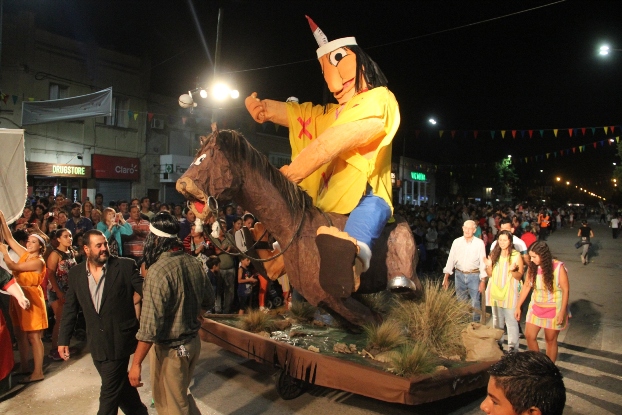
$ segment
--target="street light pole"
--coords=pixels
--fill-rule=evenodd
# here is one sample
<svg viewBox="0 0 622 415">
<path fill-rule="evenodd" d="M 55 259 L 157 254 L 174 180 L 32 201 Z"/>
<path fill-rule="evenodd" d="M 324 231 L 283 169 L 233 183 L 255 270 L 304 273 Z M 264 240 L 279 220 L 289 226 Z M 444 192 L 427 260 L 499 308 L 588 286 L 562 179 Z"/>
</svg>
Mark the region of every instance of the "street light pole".
<svg viewBox="0 0 622 415">
<path fill-rule="evenodd" d="M 219 70 L 220 57 L 221 51 L 222 25 L 223 8 L 218 8 L 217 32 L 214 61 L 214 71 L 213 78 L 216 83 Z M 212 113 L 212 117 L 211 122 L 216 124 L 217 120 L 217 110 L 218 109 L 214 108 Z"/>
</svg>

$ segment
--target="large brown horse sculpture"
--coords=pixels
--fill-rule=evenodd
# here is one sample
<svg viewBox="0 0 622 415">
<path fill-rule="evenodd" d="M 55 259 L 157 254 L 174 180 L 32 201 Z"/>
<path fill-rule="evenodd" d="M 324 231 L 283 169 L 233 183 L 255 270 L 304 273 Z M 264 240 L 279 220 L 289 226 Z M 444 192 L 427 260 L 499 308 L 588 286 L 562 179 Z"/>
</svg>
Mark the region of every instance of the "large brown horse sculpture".
<svg viewBox="0 0 622 415">
<path fill-rule="evenodd" d="M 207 220 L 212 213 L 209 205 L 210 197 L 221 203 L 233 200 L 250 210 L 256 215 L 280 244 L 285 261 L 285 268 L 292 284 L 311 304 L 320 306 L 334 315 L 339 316 L 355 326 L 376 322 L 377 318 L 371 310 L 353 297 L 337 298 L 326 293 L 321 287 L 319 281 L 320 260 L 315 240 L 317 228 L 331 223 L 343 230 L 346 216 L 322 212 L 313 206 L 311 197 L 295 184 L 289 181 L 260 153 L 251 146 L 242 135 L 234 131 L 223 130 L 202 138 L 202 147 L 198 152 L 195 160 L 177 182 L 176 189 L 188 199 L 190 207 L 199 219 Z M 388 281 L 401 281 L 398 287 L 410 286 L 422 290 L 415 271 L 417 258 L 413 236 L 407 222 L 398 218 L 392 225 L 388 225 L 374 246 L 370 269 L 361 276 L 361 282 L 357 294 L 373 293 L 387 289 Z"/>
</svg>

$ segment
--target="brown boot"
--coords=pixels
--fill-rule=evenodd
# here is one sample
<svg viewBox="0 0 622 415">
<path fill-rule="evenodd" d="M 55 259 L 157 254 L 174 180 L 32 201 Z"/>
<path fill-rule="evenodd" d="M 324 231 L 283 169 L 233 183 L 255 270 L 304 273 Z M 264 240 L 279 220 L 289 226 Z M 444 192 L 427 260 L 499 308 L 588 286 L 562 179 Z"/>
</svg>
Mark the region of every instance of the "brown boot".
<svg viewBox="0 0 622 415">
<path fill-rule="evenodd" d="M 345 232 L 341 232 L 335 227 L 331 227 L 321 226 L 317 232 L 316 243 L 320 257 L 320 270 L 319 279 L 320 285 L 324 291 L 333 296 L 339 298 L 348 298 L 355 289 L 354 267 L 358 249 L 355 239 L 351 237 Z"/>
</svg>

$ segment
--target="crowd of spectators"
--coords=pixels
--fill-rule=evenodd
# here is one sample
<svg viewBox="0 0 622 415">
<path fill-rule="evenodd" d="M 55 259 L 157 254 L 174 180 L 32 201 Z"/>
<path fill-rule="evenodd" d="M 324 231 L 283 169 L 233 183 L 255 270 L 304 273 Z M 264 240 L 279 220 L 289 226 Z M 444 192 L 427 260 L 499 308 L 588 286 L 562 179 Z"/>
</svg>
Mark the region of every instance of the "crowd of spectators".
<svg viewBox="0 0 622 415">
<path fill-rule="evenodd" d="M 266 311 L 265 295 L 271 282 L 261 275 L 246 261 L 240 265 L 240 257 L 233 255 L 247 248 L 238 244 L 244 244 L 243 226 L 251 229 L 256 221 L 254 215 L 241 207 L 230 204 L 221 209 L 217 218 L 212 217 L 208 223 L 196 225 L 194 212 L 180 204 L 153 202 L 147 197 L 104 202 L 104 195 L 97 193 L 94 203 L 88 199 L 82 202 L 68 200 L 63 193 L 59 193 L 45 198 L 36 197 L 28 200 L 21 217 L 11 225 L 11 233 L 24 245 L 29 234 L 38 233 L 48 236 L 49 242 L 42 257 L 47 265 L 47 272 L 40 285 L 47 305 L 48 328 L 43 335 L 43 340 L 56 345 L 58 333 L 58 320 L 63 311 L 64 294 L 67 290 L 66 275 L 71 267 L 84 261 L 82 235 L 92 229 L 100 229 L 108 241 L 110 254 L 134 259 L 139 266 L 143 263 L 143 249 L 149 230 L 150 219 L 159 211 L 169 211 L 180 223 L 179 237 L 187 253 L 201 260 L 206 275 L 212 282 L 218 298 L 214 313 L 234 313 L 243 312 L 248 308 L 259 308 Z M 76 337 L 84 337 L 84 320 L 78 321 Z M 53 346 L 49 356 L 52 360 L 61 360 Z M 250 295 L 241 296 L 237 285 L 242 286 Z M 239 279 L 240 272 L 248 277 Z M 147 274 L 142 266 L 142 274 Z"/>
<path fill-rule="evenodd" d="M 610 225 L 615 238 L 621 213 L 615 206 L 611 206 L 606 214 L 602 207 L 570 206 L 553 207 L 544 205 L 510 204 L 465 204 L 457 203 L 449 206 L 429 205 L 395 205 L 395 213 L 405 218 L 413 232 L 419 253 L 418 273 L 440 278 L 453 241 L 462 235 L 462 225 L 467 220 L 474 220 L 477 225 L 475 236 L 483 240 L 487 255 L 500 229 L 499 221 L 503 218 L 511 219 L 514 235 L 524 240 L 528 248 L 535 240 L 546 240 L 549 234 L 561 228 L 572 228 L 580 226 L 581 220 L 599 216 Z"/>
</svg>

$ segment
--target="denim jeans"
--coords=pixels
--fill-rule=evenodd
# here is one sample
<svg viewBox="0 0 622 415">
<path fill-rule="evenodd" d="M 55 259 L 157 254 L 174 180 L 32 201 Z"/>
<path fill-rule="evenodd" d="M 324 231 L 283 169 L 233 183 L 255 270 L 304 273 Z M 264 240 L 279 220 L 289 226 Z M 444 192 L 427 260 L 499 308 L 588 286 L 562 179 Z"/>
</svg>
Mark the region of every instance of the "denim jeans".
<svg viewBox="0 0 622 415">
<path fill-rule="evenodd" d="M 455 284 L 457 299 L 465 301 L 470 297 L 471 299 L 471 305 L 473 309 L 478 310 L 482 309 L 481 308 L 479 288 L 480 282 L 479 273 L 470 273 L 466 274 L 456 269 L 454 274 L 455 278 Z M 480 313 L 473 313 L 473 321 L 478 322 L 480 321 Z M 466 295 L 468 290 L 468 296 Z"/>
<path fill-rule="evenodd" d="M 497 307 L 498 306 L 492 306 L 493 323 L 493 327 L 499 329 L 503 330 L 505 325 L 507 328 L 508 352 L 519 351 L 519 326 L 517 321 L 514 316 L 514 309 Z"/>
</svg>

